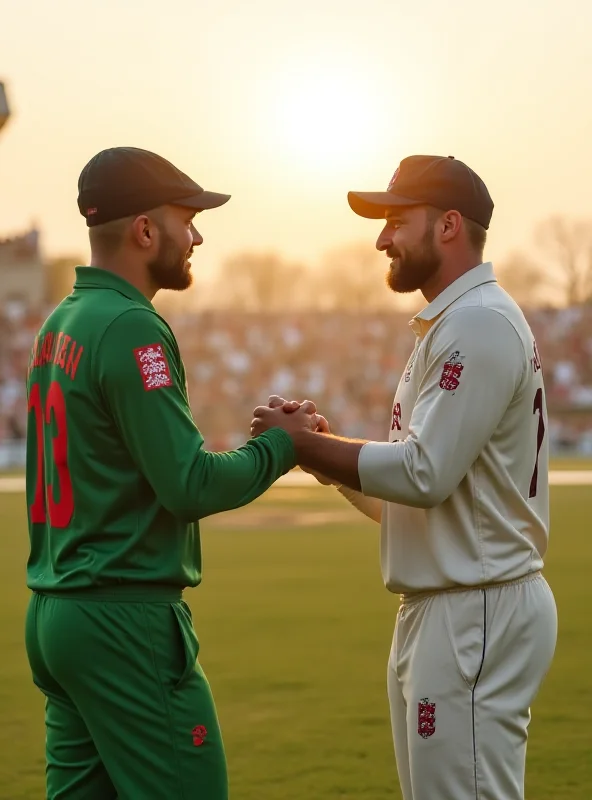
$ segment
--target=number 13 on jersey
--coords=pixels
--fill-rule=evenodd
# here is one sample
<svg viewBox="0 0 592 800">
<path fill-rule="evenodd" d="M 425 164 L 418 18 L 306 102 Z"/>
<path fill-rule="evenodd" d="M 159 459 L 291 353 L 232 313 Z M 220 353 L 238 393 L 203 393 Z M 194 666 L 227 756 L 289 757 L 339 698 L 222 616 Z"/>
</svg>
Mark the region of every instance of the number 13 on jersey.
<svg viewBox="0 0 592 800">
<path fill-rule="evenodd" d="M 65 400 L 59 381 L 55 380 L 50 383 L 45 402 L 42 397 L 39 383 L 33 383 L 30 390 L 28 406 L 28 412 L 34 414 L 36 430 L 36 473 L 34 498 L 30 509 L 31 523 L 45 523 L 48 515 L 51 527 L 60 529 L 68 526 L 72 518 L 74 510 L 73 490 L 68 464 L 68 441 Z M 47 453 L 54 468 L 49 469 L 50 482 L 46 483 L 46 445 L 51 452 Z M 50 441 L 52 430 L 54 434 Z"/>
</svg>

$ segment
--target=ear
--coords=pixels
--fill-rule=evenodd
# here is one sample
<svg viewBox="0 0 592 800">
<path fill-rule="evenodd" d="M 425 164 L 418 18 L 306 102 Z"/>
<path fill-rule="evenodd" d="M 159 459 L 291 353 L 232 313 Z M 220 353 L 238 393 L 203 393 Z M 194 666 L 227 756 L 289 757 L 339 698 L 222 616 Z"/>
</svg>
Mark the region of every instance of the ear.
<svg viewBox="0 0 592 800">
<path fill-rule="evenodd" d="M 454 240 L 459 234 L 462 228 L 463 217 L 458 211 L 452 210 L 445 213 L 441 218 L 439 222 L 440 230 L 440 240 L 444 243 L 448 243 Z"/>
<path fill-rule="evenodd" d="M 132 235 L 137 244 L 144 249 L 147 249 L 154 246 L 157 229 L 147 215 L 140 215 L 133 220 L 132 227 Z"/>
</svg>

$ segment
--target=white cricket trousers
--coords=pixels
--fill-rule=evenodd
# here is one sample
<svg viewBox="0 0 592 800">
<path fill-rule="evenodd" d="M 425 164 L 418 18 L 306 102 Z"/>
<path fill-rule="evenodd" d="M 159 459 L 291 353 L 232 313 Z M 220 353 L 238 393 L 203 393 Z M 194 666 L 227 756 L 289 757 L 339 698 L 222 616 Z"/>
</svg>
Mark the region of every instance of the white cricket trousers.
<svg viewBox="0 0 592 800">
<path fill-rule="evenodd" d="M 404 800 L 523 800 L 527 736 L 531 704 L 550 666 L 557 640 L 557 608 L 549 585 L 539 572 L 516 581 L 480 589 L 458 590 L 404 599 L 399 609 L 388 667 L 388 691 L 397 767 Z"/>
</svg>

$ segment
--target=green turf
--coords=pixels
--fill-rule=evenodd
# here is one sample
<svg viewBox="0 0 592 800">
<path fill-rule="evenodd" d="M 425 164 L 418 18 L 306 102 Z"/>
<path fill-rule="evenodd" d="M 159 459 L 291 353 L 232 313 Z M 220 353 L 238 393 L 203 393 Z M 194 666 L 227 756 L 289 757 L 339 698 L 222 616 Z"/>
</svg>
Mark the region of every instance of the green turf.
<svg viewBox="0 0 592 800">
<path fill-rule="evenodd" d="M 563 457 L 561 458 L 554 458 L 550 460 L 550 469 L 555 470 L 592 470 L 592 459 L 585 457 Z"/>
<path fill-rule="evenodd" d="M 188 594 L 202 646 L 201 657 L 215 692 L 226 740 L 230 768 L 232 800 L 395 800 L 399 799 L 385 692 L 386 663 L 397 601 L 382 588 L 378 564 L 378 528 L 352 511 L 331 489 L 311 489 L 275 489 L 248 509 L 208 520 L 203 527 L 205 578 L 202 587 Z M 560 487 L 552 490 L 553 530 L 546 574 L 557 596 L 560 618 L 560 638 L 554 665 L 534 709 L 528 758 L 527 797 L 536 800 L 587 800 L 592 797 L 592 733 L 589 722 L 592 699 L 592 650 L 587 649 L 592 588 L 591 489 Z M 27 548 L 22 495 L 0 495 L 2 542 L 0 546 L 0 696 L 0 798 L 37 800 L 43 796 L 43 699 L 31 683 L 22 642 L 23 617 L 28 596 L 23 581 Z"/>
</svg>

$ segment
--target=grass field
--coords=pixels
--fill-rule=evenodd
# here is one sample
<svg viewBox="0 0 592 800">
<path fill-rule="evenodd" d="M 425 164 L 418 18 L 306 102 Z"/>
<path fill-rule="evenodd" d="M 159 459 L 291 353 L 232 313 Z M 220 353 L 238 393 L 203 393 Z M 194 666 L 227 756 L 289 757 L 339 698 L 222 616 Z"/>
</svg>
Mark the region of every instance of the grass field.
<svg viewBox="0 0 592 800">
<path fill-rule="evenodd" d="M 246 509 L 213 518 L 203 524 L 204 583 L 188 595 L 202 647 L 201 658 L 214 690 L 225 735 L 231 778 L 231 800 L 395 800 L 399 799 L 385 688 L 386 664 L 398 600 L 382 587 L 378 563 L 378 528 L 359 515 L 331 489 L 276 488 Z M 532 800 L 590 800 L 592 796 L 592 650 L 589 646 L 592 599 L 592 487 L 560 487 L 552 489 L 552 539 L 546 574 L 556 594 L 560 618 L 559 644 L 553 667 L 535 706 L 528 752 L 527 799 Z M 8 800 L 39 800 L 44 797 L 43 698 L 31 684 L 23 644 L 23 619 L 28 597 L 24 576 L 27 542 L 22 495 L 0 495 L 0 710 L 0 798 Z"/>
</svg>

